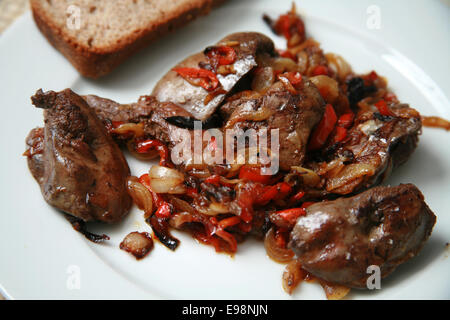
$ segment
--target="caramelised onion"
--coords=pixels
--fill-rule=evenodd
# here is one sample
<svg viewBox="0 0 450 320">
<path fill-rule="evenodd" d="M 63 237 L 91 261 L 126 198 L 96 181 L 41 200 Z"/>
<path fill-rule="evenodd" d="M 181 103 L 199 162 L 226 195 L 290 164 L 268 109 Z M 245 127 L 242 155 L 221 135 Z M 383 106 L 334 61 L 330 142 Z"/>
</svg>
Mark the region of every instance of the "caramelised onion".
<svg viewBox="0 0 450 320">
<path fill-rule="evenodd" d="M 132 133 L 136 137 L 141 137 L 145 134 L 144 129 L 144 124 L 142 123 L 125 123 L 120 125 L 116 128 L 112 129 L 111 133 L 120 134 L 118 135 Z"/>
<path fill-rule="evenodd" d="M 228 207 L 221 203 L 216 202 L 212 202 L 209 207 L 210 210 L 216 214 L 224 214 L 229 212 L 230 211 L 228 208 Z"/>
<path fill-rule="evenodd" d="M 155 192 L 158 193 L 181 194 L 185 193 L 186 189 L 184 183 L 184 175 L 176 170 L 174 169 L 164 167 L 157 165 L 153 165 L 149 171 L 150 185 L 151 189 Z"/>
<path fill-rule="evenodd" d="M 291 169 L 302 177 L 304 184 L 308 186 L 313 187 L 319 184 L 320 180 L 320 178 L 318 174 L 311 170 L 303 167 L 297 166 L 292 166 Z"/>
<path fill-rule="evenodd" d="M 195 220 L 193 216 L 188 212 L 181 212 L 172 216 L 169 221 L 170 226 L 176 229 L 178 229 L 182 228 L 185 223 L 195 222 Z"/>
<path fill-rule="evenodd" d="M 344 81 L 347 76 L 352 73 L 352 71 L 351 67 L 345 59 L 338 55 L 333 53 L 326 53 L 325 56 L 328 62 L 328 66 L 335 71 L 338 76 L 339 81 Z"/>
<path fill-rule="evenodd" d="M 263 106 L 257 109 L 258 110 L 253 110 L 253 108 L 249 107 L 245 104 L 242 104 L 239 108 L 234 111 L 227 122 L 224 128 L 228 129 L 233 127 L 235 123 L 246 121 L 262 121 L 268 119 L 272 115 L 272 111 L 268 108 Z"/>
<path fill-rule="evenodd" d="M 297 259 L 292 259 L 286 267 L 282 277 L 282 284 L 284 291 L 290 295 L 293 291 L 300 283 L 300 282 L 304 280 L 306 276 L 306 272 L 301 268 L 301 264 L 300 263 Z"/>
<path fill-rule="evenodd" d="M 137 177 L 131 176 L 127 180 L 127 192 L 132 198 L 134 202 L 139 208 L 145 212 L 144 218 L 148 218 L 152 214 L 153 206 L 152 196 L 149 190 L 143 185 L 139 182 Z"/>
<path fill-rule="evenodd" d="M 127 147 L 128 151 L 132 154 L 132 156 L 140 160 L 147 161 L 152 160 L 158 157 L 159 157 L 159 152 L 156 148 L 148 150 L 148 152 L 144 153 L 138 153 L 135 148 L 136 148 L 135 141 L 130 139 L 127 143 Z"/>
<path fill-rule="evenodd" d="M 296 55 L 305 49 L 309 47 L 319 47 L 320 45 L 320 43 L 319 43 L 312 38 L 308 38 L 300 44 L 294 47 L 292 47 L 288 49 L 291 53 L 291 54 Z"/>
<path fill-rule="evenodd" d="M 282 73 L 285 72 L 299 72 L 301 71 L 299 66 L 293 60 L 289 58 L 280 57 L 274 59 L 271 64 L 273 69 Z"/>
<path fill-rule="evenodd" d="M 359 163 L 347 165 L 334 176 L 329 178 L 327 182 L 327 191 L 341 194 L 345 194 L 350 193 L 353 189 L 354 181 L 358 182 L 362 180 L 366 176 L 372 176 L 375 172 L 375 168 L 372 164 Z"/>
<path fill-rule="evenodd" d="M 311 79 L 309 80 L 315 85 L 326 102 L 327 103 L 332 104 L 336 101 L 339 96 L 339 89 L 338 82 L 335 80 L 325 75 L 320 75 L 309 78 Z"/>
<path fill-rule="evenodd" d="M 264 244 L 266 251 L 267 255 L 273 260 L 280 263 L 287 263 L 292 260 L 294 256 L 294 252 L 290 249 L 286 248 L 282 248 L 277 244 L 275 236 L 275 232 L 274 228 L 272 228 L 265 234 Z"/>
<path fill-rule="evenodd" d="M 338 300 L 342 299 L 350 292 L 350 288 L 340 285 L 329 283 L 319 279 L 318 280 L 320 284 L 324 290 L 327 298 L 329 300 Z"/>
<path fill-rule="evenodd" d="M 138 233 L 140 232 L 132 232 L 128 234 L 120 244 L 120 249 L 130 253 L 138 260 L 143 258 L 154 248 L 153 240 L 150 234 L 146 232 Z"/>
</svg>

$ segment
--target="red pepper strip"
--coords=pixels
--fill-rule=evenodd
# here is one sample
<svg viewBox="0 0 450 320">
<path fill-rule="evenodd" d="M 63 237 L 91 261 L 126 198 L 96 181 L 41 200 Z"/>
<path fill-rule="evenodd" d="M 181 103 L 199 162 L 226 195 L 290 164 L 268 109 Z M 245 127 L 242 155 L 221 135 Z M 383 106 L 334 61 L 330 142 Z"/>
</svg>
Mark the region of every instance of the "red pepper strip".
<svg viewBox="0 0 450 320">
<path fill-rule="evenodd" d="M 314 76 L 323 75 L 327 75 L 328 77 L 329 71 L 327 67 L 322 65 L 318 65 L 313 69 L 312 74 Z"/>
<path fill-rule="evenodd" d="M 243 221 L 241 221 L 241 222 L 238 226 L 239 230 L 240 230 L 245 233 L 246 233 L 250 232 L 252 228 L 252 224 L 251 223 L 247 223 Z"/>
<path fill-rule="evenodd" d="M 155 214 L 158 218 L 167 218 L 171 216 L 172 212 L 172 208 L 169 203 L 165 202 L 160 206 L 159 206 Z"/>
<path fill-rule="evenodd" d="M 235 216 L 227 218 L 226 218 L 220 221 L 219 224 L 219 228 L 225 229 L 226 228 L 237 225 L 238 224 L 242 221 L 241 220 L 239 217 Z"/>
<path fill-rule="evenodd" d="M 205 184 L 206 183 L 212 184 L 218 187 L 220 186 L 220 176 L 218 175 L 213 175 L 204 180 Z"/>
<path fill-rule="evenodd" d="M 256 204 L 263 205 L 267 204 L 268 202 L 275 198 L 278 192 L 276 186 L 268 186 L 266 189 L 255 201 Z"/>
<path fill-rule="evenodd" d="M 392 112 L 387 105 L 386 101 L 382 99 L 383 100 L 378 101 L 375 105 L 379 111 L 381 115 L 386 116 L 395 116 Z"/>
<path fill-rule="evenodd" d="M 203 87 L 206 91 L 212 91 L 216 89 L 219 85 L 219 81 L 215 74 L 211 71 L 205 69 L 187 68 L 183 68 L 174 68 L 173 71 L 177 72 L 181 76 L 189 82 L 194 85 Z"/>
<path fill-rule="evenodd" d="M 300 72 L 286 72 L 281 74 L 277 77 L 283 77 L 289 80 L 290 83 L 295 87 L 297 87 L 302 81 L 302 76 Z"/>
<path fill-rule="evenodd" d="M 337 128 L 336 126 L 336 134 L 334 138 L 335 142 L 342 142 L 347 136 L 347 129 L 343 127 L 338 126 Z"/>
<path fill-rule="evenodd" d="M 150 184 L 150 179 L 148 174 L 144 174 L 140 177 L 139 178 L 139 182 L 143 185 L 149 190 L 152 195 L 153 204 L 157 207 L 158 207 L 162 206 L 165 201 L 163 200 L 161 196 L 160 196 L 151 189 Z"/>
<path fill-rule="evenodd" d="M 367 77 L 370 81 L 374 81 L 378 79 L 379 76 L 378 75 L 375 71 L 371 71 L 367 76 Z"/>
<path fill-rule="evenodd" d="M 278 228 L 280 229 L 276 229 L 275 234 L 275 240 L 277 244 L 277 246 L 283 248 L 287 248 L 287 239 L 289 231 L 289 230 L 282 228 Z"/>
<path fill-rule="evenodd" d="M 301 191 L 299 192 L 292 197 L 291 200 L 292 201 L 296 202 L 301 200 L 305 194 L 305 192 L 303 191 Z"/>
<path fill-rule="evenodd" d="M 169 161 L 169 153 L 168 149 L 161 141 L 157 140 L 146 140 L 138 143 L 136 149 L 137 153 L 146 153 L 151 149 L 155 148 L 158 152 L 160 156 L 160 163 L 158 163 L 162 166 L 165 166 L 172 167 Z"/>
<path fill-rule="evenodd" d="M 291 224 L 295 224 L 296 221 L 298 217 L 306 214 L 306 210 L 303 208 L 291 208 L 293 209 L 288 209 L 276 212 L 280 217 L 287 221 Z"/>
<path fill-rule="evenodd" d="M 330 134 L 333 130 L 337 121 L 337 117 L 334 109 L 331 104 L 326 104 L 325 112 L 323 117 L 313 132 L 308 146 L 310 150 L 316 150 L 321 148 L 326 142 Z"/>
<path fill-rule="evenodd" d="M 241 167 L 239 175 L 239 178 L 245 180 L 262 183 L 263 184 L 267 184 L 270 180 L 272 176 L 270 175 L 262 175 L 261 172 L 262 169 L 259 167 L 245 165 Z"/>
<path fill-rule="evenodd" d="M 305 29 L 303 21 L 297 16 L 290 14 L 285 14 L 280 16 L 275 24 L 274 29 L 277 34 L 282 35 L 288 40 L 296 33 L 298 33 L 304 39 Z"/>
<path fill-rule="evenodd" d="M 240 217 L 244 222 L 248 223 L 252 221 L 253 217 L 253 213 L 254 195 L 253 195 L 247 191 L 243 191 L 239 196 L 238 200 L 238 204 L 241 209 L 240 216 Z"/>
<path fill-rule="evenodd" d="M 338 122 L 338 126 L 345 127 L 343 128 L 348 128 L 352 125 L 354 117 L 354 114 L 350 112 L 351 113 L 347 113 L 340 116 Z"/>
<path fill-rule="evenodd" d="M 237 57 L 235 50 L 231 47 L 227 46 L 218 46 L 214 47 L 208 47 L 204 52 L 204 53 L 213 63 L 216 62 L 219 66 L 222 65 L 229 65 L 235 62 Z"/>
<path fill-rule="evenodd" d="M 295 55 L 294 55 L 288 50 L 277 50 L 277 51 L 281 57 L 288 58 L 293 60 L 296 61 L 296 59 Z"/>
<path fill-rule="evenodd" d="M 167 218 L 171 216 L 172 212 L 172 206 L 167 202 L 160 196 L 151 189 L 150 184 L 150 179 L 148 174 L 144 174 L 139 178 L 139 182 L 145 186 L 150 192 L 152 194 L 152 198 L 154 205 L 158 208 L 155 214 L 158 218 Z"/>
<path fill-rule="evenodd" d="M 281 199 L 291 192 L 292 188 L 289 184 L 285 182 L 281 182 L 273 186 L 269 186 L 265 188 L 264 192 L 258 197 L 256 198 L 255 203 L 260 205 L 264 205 L 268 203 L 270 201 L 276 199 Z"/>
<path fill-rule="evenodd" d="M 190 197 L 194 197 L 198 194 L 198 190 L 195 188 L 187 188 L 186 193 L 186 195 Z"/>
<path fill-rule="evenodd" d="M 234 236 L 227 232 L 227 231 L 220 229 L 216 231 L 216 235 L 221 238 L 228 243 L 230 251 L 233 253 L 237 251 L 237 242 Z"/>
</svg>

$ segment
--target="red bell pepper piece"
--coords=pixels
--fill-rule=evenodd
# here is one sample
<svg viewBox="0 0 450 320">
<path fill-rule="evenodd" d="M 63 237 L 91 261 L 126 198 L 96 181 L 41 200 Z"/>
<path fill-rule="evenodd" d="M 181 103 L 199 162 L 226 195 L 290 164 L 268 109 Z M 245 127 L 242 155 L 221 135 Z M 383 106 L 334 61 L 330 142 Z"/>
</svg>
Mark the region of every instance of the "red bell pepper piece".
<svg viewBox="0 0 450 320">
<path fill-rule="evenodd" d="M 322 65 L 318 65 L 312 70 L 312 74 L 313 76 L 324 75 L 328 76 L 329 75 L 329 71 L 327 67 Z"/>
<path fill-rule="evenodd" d="M 354 115 L 351 111 L 350 113 L 346 113 L 340 116 L 338 122 L 338 126 L 345 127 L 343 128 L 348 128 L 352 125 L 354 117 Z"/>
<path fill-rule="evenodd" d="M 235 62 L 237 57 L 235 50 L 231 47 L 227 46 L 217 46 L 213 47 L 208 47 L 204 52 L 204 53 L 213 63 L 214 64 L 219 66 L 222 65 L 229 65 Z"/>
<path fill-rule="evenodd" d="M 189 82 L 194 85 L 203 87 L 206 91 L 212 91 L 216 89 L 219 85 L 219 81 L 216 75 L 212 71 L 204 69 L 196 68 L 189 68 L 182 67 L 178 68 L 174 68 L 173 71 L 177 72 L 181 76 Z"/>
<path fill-rule="evenodd" d="M 333 130 L 335 126 L 337 121 L 337 117 L 334 109 L 331 104 L 327 104 L 326 106 L 324 115 L 314 131 L 313 132 L 308 146 L 310 150 L 316 150 L 321 148 L 326 142 L 330 134 Z"/>
<path fill-rule="evenodd" d="M 241 167 L 239 175 L 239 178 L 245 180 L 262 183 L 263 184 L 267 184 L 270 180 L 272 176 L 270 175 L 262 175 L 261 172 L 261 168 L 259 167 L 245 165 Z"/>
<path fill-rule="evenodd" d="M 342 142 L 347 136 L 347 129 L 343 127 L 338 126 L 337 128 L 336 126 L 336 132 L 335 139 L 334 137 L 335 142 Z"/>
<path fill-rule="evenodd" d="M 392 112 L 387 105 L 386 101 L 382 99 L 383 100 L 378 101 L 375 105 L 380 113 L 381 115 L 386 116 L 395 116 Z"/>
<path fill-rule="evenodd" d="M 146 153 L 151 149 L 156 149 L 158 152 L 160 156 L 160 165 L 163 166 L 168 166 L 172 167 L 169 161 L 169 152 L 167 146 L 164 145 L 161 141 L 157 140 L 146 140 L 144 141 L 138 142 L 137 146 L 136 147 L 136 151 L 139 153 Z"/>
<path fill-rule="evenodd" d="M 291 224 L 295 224 L 296 221 L 298 217 L 299 217 L 306 214 L 306 210 L 303 208 L 291 208 L 293 209 L 288 209 L 276 212 L 280 217 L 287 221 Z"/>
</svg>

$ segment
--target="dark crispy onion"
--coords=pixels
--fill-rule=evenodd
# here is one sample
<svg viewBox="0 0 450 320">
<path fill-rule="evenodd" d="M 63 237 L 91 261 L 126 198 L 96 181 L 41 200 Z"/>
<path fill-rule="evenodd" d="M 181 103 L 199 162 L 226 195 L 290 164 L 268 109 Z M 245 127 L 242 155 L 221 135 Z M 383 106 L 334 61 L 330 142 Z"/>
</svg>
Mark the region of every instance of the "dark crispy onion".
<svg viewBox="0 0 450 320">
<path fill-rule="evenodd" d="M 264 245 L 266 250 L 267 255 L 273 260 L 277 262 L 284 263 L 291 261 L 294 255 L 293 251 L 290 249 L 281 247 L 277 244 L 275 236 L 275 232 L 274 228 L 271 228 L 266 234 L 264 241 Z"/>
<path fill-rule="evenodd" d="M 130 253 L 138 260 L 143 258 L 152 250 L 154 246 L 152 236 L 146 232 L 138 233 L 140 232 L 130 232 L 124 239 L 120 244 L 120 249 Z"/>
<path fill-rule="evenodd" d="M 102 242 L 106 240 L 110 240 L 110 237 L 104 234 L 103 235 L 99 235 L 89 232 L 86 228 L 86 223 L 82 220 L 76 217 L 66 214 L 65 216 L 66 218 L 71 224 L 74 229 L 82 234 L 89 240 L 95 243 L 98 243 Z"/>
<path fill-rule="evenodd" d="M 171 250 L 175 251 L 179 244 L 179 240 L 172 236 L 169 230 L 169 224 L 167 219 L 159 218 L 154 215 L 145 221 L 150 225 L 155 235 L 161 243 Z"/>
<path fill-rule="evenodd" d="M 191 117 L 177 116 L 173 116 L 171 117 L 165 118 L 166 121 L 171 124 L 183 129 L 193 130 L 194 129 L 195 121 L 201 121 Z M 217 128 L 221 126 L 221 120 L 219 116 L 217 115 L 213 115 L 206 120 L 202 122 L 202 129 L 205 130 L 211 129 L 213 128 Z"/>
</svg>

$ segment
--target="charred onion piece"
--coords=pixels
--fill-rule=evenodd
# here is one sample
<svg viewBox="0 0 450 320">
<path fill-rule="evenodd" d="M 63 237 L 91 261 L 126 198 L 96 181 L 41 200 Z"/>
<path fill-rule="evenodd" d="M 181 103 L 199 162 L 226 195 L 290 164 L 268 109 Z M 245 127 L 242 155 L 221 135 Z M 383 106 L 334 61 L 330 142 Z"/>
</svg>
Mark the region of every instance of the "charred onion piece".
<svg viewBox="0 0 450 320">
<path fill-rule="evenodd" d="M 120 244 L 120 249 L 130 253 L 138 260 L 143 258 L 154 248 L 153 240 L 150 234 L 146 232 L 130 232 L 124 239 Z"/>
<path fill-rule="evenodd" d="M 201 121 L 192 117 L 174 116 L 166 118 L 165 119 L 167 122 L 180 128 L 185 129 L 193 130 L 196 121 Z M 220 117 L 216 115 L 213 115 L 206 120 L 201 122 L 202 124 L 202 130 L 206 130 L 214 128 L 219 128 L 221 125 L 221 121 Z"/>
<path fill-rule="evenodd" d="M 161 243 L 171 250 L 175 251 L 179 244 L 179 240 L 173 237 L 170 233 L 169 228 L 170 226 L 167 220 L 163 218 L 159 218 L 154 215 L 145 221 L 151 226 L 153 231 L 155 235 Z"/>
<path fill-rule="evenodd" d="M 86 227 L 86 223 L 82 220 L 76 217 L 66 214 L 65 215 L 66 219 L 69 221 L 74 229 L 82 234 L 89 240 L 95 243 L 99 243 L 104 241 L 106 240 L 110 240 L 110 237 L 104 234 L 100 235 L 95 234 L 88 231 L 87 231 Z"/>
</svg>

